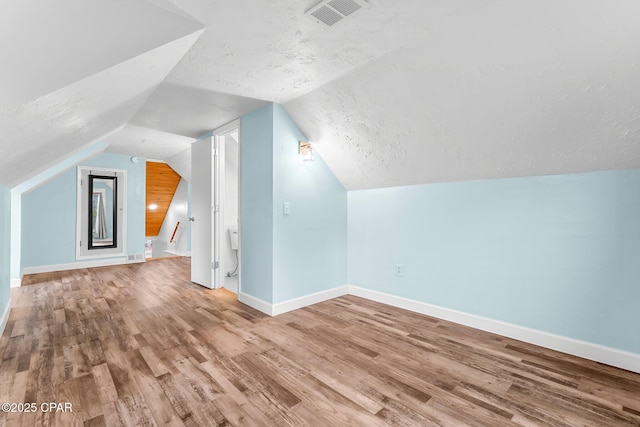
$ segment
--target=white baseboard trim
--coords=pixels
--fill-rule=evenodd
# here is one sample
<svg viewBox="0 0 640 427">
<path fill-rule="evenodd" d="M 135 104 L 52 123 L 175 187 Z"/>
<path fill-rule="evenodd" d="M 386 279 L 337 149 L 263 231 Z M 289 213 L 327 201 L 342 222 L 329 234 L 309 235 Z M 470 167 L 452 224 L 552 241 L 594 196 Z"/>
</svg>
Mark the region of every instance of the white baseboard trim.
<svg viewBox="0 0 640 427">
<path fill-rule="evenodd" d="M 289 300 L 272 305 L 272 316 L 274 316 L 301 308 L 348 294 L 349 292 L 349 286 L 347 285 L 342 286 L 323 291 Z"/>
<path fill-rule="evenodd" d="M 270 316 L 274 316 L 344 295 L 348 294 L 452 322 L 565 353 L 635 372 L 640 373 L 640 354 L 633 353 L 525 327 L 438 306 L 415 300 L 350 285 L 345 285 L 339 287 L 293 299 L 276 304 L 272 304 L 244 293 L 238 293 L 238 300 Z"/>
<path fill-rule="evenodd" d="M 344 295 L 352 295 L 422 314 L 430 316 L 522 341 L 565 353 L 635 372 L 640 373 L 640 354 L 633 353 L 605 346 L 512 324 L 427 303 L 372 290 L 350 285 L 346 285 L 278 303 L 272 304 L 244 293 L 238 293 L 238 301 L 256 309 L 270 316 L 276 316 L 281 314 Z"/>
<path fill-rule="evenodd" d="M 3 334 L 9 318 L 11 306 L 11 298 L 9 298 L 4 308 L 2 316 L 0 319 L 0 336 Z"/>
<path fill-rule="evenodd" d="M 125 264 L 129 264 L 145 262 L 145 260 L 128 261 L 126 257 L 120 257 L 116 258 L 96 260 L 63 264 L 28 267 L 23 268 L 23 275 L 30 274 L 46 273 L 51 272 L 71 270 L 89 268 L 109 266 Z"/>
<path fill-rule="evenodd" d="M 273 316 L 272 311 L 274 310 L 272 309 L 273 305 L 272 304 L 258 298 L 252 296 L 245 293 L 239 292 L 238 295 L 238 301 L 249 306 L 270 316 Z"/>
<path fill-rule="evenodd" d="M 276 316 L 291 311 L 348 294 L 349 286 L 346 285 L 311 294 L 274 304 L 269 303 L 265 301 L 242 292 L 238 293 L 238 300 L 243 303 L 260 311 L 270 316 Z"/>
<path fill-rule="evenodd" d="M 12 278 L 10 281 L 10 286 L 11 288 L 20 287 L 21 285 L 21 279 L 19 278 Z"/>
<path fill-rule="evenodd" d="M 426 303 L 354 286 L 349 286 L 349 294 L 434 317 L 493 333 L 591 360 L 635 372 L 640 374 L 640 354 L 633 353 L 537 330 L 458 311 L 433 305 Z"/>
<path fill-rule="evenodd" d="M 164 251 L 164 252 L 171 255 L 179 256 L 183 256 L 183 257 L 187 256 L 186 253 L 182 253 L 177 251 L 169 250 L 168 249 Z"/>
</svg>

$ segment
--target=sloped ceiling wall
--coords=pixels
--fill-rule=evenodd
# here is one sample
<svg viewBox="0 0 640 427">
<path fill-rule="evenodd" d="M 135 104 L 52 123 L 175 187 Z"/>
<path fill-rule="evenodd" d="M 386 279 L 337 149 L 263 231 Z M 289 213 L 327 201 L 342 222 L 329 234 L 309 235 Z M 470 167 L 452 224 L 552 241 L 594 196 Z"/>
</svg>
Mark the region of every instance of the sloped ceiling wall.
<svg viewBox="0 0 640 427">
<path fill-rule="evenodd" d="M 175 154 L 167 159 L 166 161 L 171 167 L 174 170 L 184 179 L 188 182 L 191 182 L 191 148 L 182 151 Z"/>
<path fill-rule="evenodd" d="M 138 110 L 152 92 L 194 43 L 203 27 L 200 23 L 168 12 L 142 0 L 86 2 L 82 0 L 64 0 L 53 2 L 26 0 L 18 2 L 3 2 L 0 8 L 0 50 L 3 64 L 0 68 L 0 160 L 0 182 L 11 187 L 38 173 L 78 149 L 123 126 Z"/>
<path fill-rule="evenodd" d="M 424 183 L 640 167 L 640 28 L 636 18 L 640 12 L 638 3 L 626 1 L 603 2 L 487 1 L 453 12 L 463 2 L 425 2 L 422 15 L 429 34 L 387 54 L 324 86 L 285 104 L 287 110 L 303 129 L 326 161 L 348 189 L 356 189 Z"/>
</svg>

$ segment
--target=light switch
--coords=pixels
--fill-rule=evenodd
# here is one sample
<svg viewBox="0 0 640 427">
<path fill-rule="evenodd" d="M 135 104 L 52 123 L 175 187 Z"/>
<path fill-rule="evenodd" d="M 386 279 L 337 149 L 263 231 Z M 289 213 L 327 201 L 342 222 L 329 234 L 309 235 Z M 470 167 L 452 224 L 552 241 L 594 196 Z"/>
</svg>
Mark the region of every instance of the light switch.
<svg viewBox="0 0 640 427">
<path fill-rule="evenodd" d="M 290 203 L 288 202 L 284 202 L 283 207 L 283 214 L 285 215 L 289 215 L 290 213 Z"/>
</svg>

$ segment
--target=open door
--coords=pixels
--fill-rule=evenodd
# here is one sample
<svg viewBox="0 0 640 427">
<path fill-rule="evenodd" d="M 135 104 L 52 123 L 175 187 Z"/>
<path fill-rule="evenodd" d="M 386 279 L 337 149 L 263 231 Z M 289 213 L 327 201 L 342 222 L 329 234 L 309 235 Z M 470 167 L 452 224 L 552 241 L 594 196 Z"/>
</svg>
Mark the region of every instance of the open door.
<svg viewBox="0 0 640 427">
<path fill-rule="evenodd" d="M 215 137 L 211 137 L 193 143 L 191 161 L 192 165 L 191 196 L 191 234 L 191 281 L 209 288 L 215 288 L 213 271 L 215 267 L 213 256 L 213 213 L 215 209 L 214 202 L 214 171 Z"/>
<path fill-rule="evenodd" d="M 225 139 L 227 135 L 238 132 L 239 122 L 237 120 L 214 131 L 213 136 L 193 143 L 191 160 L 192 164 L 191 201 L 192 214 L 191 237 L 192 248 L 191 261 L 191 280 L 196 283 L 209 288 L 221 288 L 224 284 L 224 280 L 221 244 L 225 236 L 223 205 L 225 184 L 224 179 Z"/>
</svg>

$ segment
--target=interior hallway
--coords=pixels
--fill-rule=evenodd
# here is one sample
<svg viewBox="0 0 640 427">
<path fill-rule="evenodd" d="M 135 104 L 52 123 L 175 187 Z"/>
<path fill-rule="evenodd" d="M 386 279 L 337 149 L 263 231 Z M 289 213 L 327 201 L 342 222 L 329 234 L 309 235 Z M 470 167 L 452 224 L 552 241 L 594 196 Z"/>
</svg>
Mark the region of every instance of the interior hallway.
<svg viewBox="0 0 640 427">
<path fill-rule="evenodd" d="M 13 308 L 0 345 L 0 397 L 3 402 L 72 402 L 73 413 L 1 413 L 0 425 L 16 426 L 51 425 L 191 425 L 369 425 L 572 425 L 640 425 L 640 375 L 352 296 L 342 297 L 272 318 L 236 301 L 236 296 L 225 290 L 208 290 L 189 282 L 189 258 L 169 258 L 146 263 L 29 276 L 31 285 L 12 289 Z"/>
</svg>

